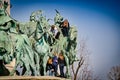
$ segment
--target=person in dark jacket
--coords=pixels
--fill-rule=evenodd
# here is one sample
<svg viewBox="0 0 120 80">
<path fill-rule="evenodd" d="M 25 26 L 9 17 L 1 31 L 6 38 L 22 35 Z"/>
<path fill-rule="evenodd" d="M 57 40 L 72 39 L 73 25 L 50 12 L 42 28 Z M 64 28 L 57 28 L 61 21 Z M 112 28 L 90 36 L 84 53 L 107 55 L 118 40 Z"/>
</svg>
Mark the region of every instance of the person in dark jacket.
<svg viewBox="0 0 120 80">
<path fill-rule="evenodd" d="M 58 62 L 60 71 L 60 77 L 66 77 L 64 76 L 64 72 L 65 60 L 63 54 L 64 53 L 60 53 L 58 58 Z"/>
<path fill-rule="evenodd" d="M 70 29 L 69 23 L 67 19 L 65 19 L 61 24 L 60 26 L 62 33 L 64 37 L 68 37 L 69 33 L 69 29 Z"/>
<path fill-rule="evenodd" d="M 53 56 L 52 61 L 53 59 L 52 64 L 55 74 L 53 75 L 58 76 L 58 71 L 57 73 L 58 67 L 58 59 L 56 51 L 54 54 L 54 58 Z"/>
<path fill-rule="evenodd" d="M 47 66 L 47 71 L 49 71 L 49 76 L 53 76 L 54 74 L 54 70 L 52 65 L 53 61 L 51 57 L 48 59 Z"/>
<path fill-rule="evenodd" d="M 53 39 L 53 43 L 54 43 L 56 38 L 57 39 L 59 39 L 60 33 L 55 25 L 52 25 L 50 29 L 51 33 L 52 31 L 53 36 L 55 39 Z"/>
</svg>

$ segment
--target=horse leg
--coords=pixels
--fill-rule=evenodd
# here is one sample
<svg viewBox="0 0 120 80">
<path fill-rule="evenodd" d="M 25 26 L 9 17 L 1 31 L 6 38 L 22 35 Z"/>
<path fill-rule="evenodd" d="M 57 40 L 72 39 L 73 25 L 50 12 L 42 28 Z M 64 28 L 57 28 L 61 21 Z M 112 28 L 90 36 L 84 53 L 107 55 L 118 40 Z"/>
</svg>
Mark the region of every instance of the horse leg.
<svg viewBox="0 0 120 80">
<path fill-rule="evenodd" d="M 43 63 L 42 63 L 44 74 L 45 76 L 46 74 L 46 67 L 47 61 L 49 57 L 46 55 L 43 57 Z M 46 52 L 46 54 L 47 54 L 47 53 Z"/>
<path fill-rule="evenodd" d="M 18 64 L 17 60 L 15 64 L 15 65 L 12 71 L 11 70 L 9 76 L 13 76 L 16 71 L 16 68 Z"/>
<path fill-rule="evenodd" d="M 16 74 L 16 69 L 18 64 L 17 61 L 12 71 L 11 70 L 9 76 L 14 76 L 15 72 Z"/>
<path fill-rule="evenodd" d="M 28 62 L 24 62 L 24 65 L 26 69 L 26 71 L 24 75 L 29 75 L 27 76 L 34 75 L 36 76 L 37 75 L 36 71 L 36 67 L 34 63 L 35 62 L 33 62 L 30 60 L 26 61 Z M 31 69 L 32 69 L 32 70 L 31 71 Z"/>
<path fill-rule="evenodd" d="M 25 73 L 23 75 L 27 76 L 25 75 L 30 76 L 31 74 L 30 70 L 31 72 L 29 64 L 26 65 L 25 63 L 24 65 L 26 69 Z"/>
<path fill-rule="evenodd" d="M 9 76 L 13 76 L 15 72 L 16 68 L 15 66 L 14 69 L 10 72 Z"/>
<path fill-rule="evenodd" d="M 30 70 L 31 72 L 30 67 L 30 61 L 29 60 L 27 61 L 26 62 L 24 58 L 21 59 L 21 60 L 25 69 L 26 69 L 25 73 L 22 75 L 25 75 L 30 76 L 31 74 L 31 73 Z M 32 62 L 31 61 L 31 63 L 32 63 Z"/>
<path fill-rule="evenodd" d="M 39 77 L 40 73 L 40 56 L 36 53 L 35 52 L 35 56 L 36 68 L 37 74 Z"/>
<path fill-rule="evenodd" d="M 30 66 L 30 68 L 32 68 L 33 72 L 31 71 L 33 76 L 37 76 L 38 74 L 38 72 L 37 72 L 35 64 L 31 63 L 33 64 L 29 64 Z M 32 69 L 30 69 L 30 70 L 31 70 Z"/>
</svg>

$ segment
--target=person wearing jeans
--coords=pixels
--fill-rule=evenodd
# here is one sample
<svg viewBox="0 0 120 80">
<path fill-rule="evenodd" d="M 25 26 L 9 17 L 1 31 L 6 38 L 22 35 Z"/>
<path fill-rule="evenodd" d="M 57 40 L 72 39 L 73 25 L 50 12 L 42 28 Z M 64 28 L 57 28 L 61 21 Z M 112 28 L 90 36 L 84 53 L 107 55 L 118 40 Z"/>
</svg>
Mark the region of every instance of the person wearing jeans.
<svg viewBox="0 0 120 80">
<path fill-rule="evenodd" d="M 64 75 L 64 71 L 65 61 L 64 57 L 62 53 L 60 53 L 59 56 L 58 61 L 60 72 L 60 77 L 66 77 Z"/>
</svg>

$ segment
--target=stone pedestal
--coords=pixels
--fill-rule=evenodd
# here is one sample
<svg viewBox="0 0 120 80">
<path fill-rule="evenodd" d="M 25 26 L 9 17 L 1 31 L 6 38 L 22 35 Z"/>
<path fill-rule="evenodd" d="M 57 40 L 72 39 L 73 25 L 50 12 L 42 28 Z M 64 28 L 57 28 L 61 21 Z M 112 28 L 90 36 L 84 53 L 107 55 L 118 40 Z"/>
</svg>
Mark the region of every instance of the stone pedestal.
<svg viewBox="0 0 120 80">
<path fill-rule="evenodd" d="M 47 76 L 2 76 L 1 75 L 0 80 L 70 80 L 72 79 L 59 78 L 60 77 Z"/>
</svg>

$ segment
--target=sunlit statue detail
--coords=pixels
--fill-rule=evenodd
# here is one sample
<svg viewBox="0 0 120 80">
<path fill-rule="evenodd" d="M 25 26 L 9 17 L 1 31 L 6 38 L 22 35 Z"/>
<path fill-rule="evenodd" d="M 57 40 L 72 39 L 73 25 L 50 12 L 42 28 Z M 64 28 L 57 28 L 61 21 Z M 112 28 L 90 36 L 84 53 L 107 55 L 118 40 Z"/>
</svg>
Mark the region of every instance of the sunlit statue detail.
<svg viewBox="0 0 120 80">
<path fill-rule="evenodd" d="M 4 2 L 4 3 L 0 0 L 0 37 L 0 74 L 4 74 L 1 76 L 8 75 L 15 75 L 13 74 L 20 75 L 25 75 L 32 76 L 30 75 L 37 76 L 42 76 L 47 75 L 46 70 L 47 72 L 47 65 L 48 59 L 53 57 L 54 56 L 53 53 L 55 52 L 59 54 L 62 50 L 63 55 L 65 59 L 66 71 L 66 77 L 69 78 L 70 76 L 70 65 L 73 64 L 74 61 L 78 60 L 76 56 L 77 36 L 77 30 L 75 26 L 70 26 L 68 20 L 66 19 L 64 20 L 63 18 L 57 10 L 55 10 L 56 12 L 56 14 L 54 18 L 54 23 L 52 26 L 53 30 L 54 28 L 56 32 L 50 30 L 51 26 L 49 22 L 49 18 L 48 21 L 44 15 L 43 17 L 43 13 L 42 10 L 35 11 L 31 14 L 29 22 L 23 23 L 17 21 L 13 19 L 7 14 L 6 9 L 6 8 L 8 4 Z M 5 64 L 9 64 L 14 58 L 16 61 L 14 69 L 10 72 L 9 70 L 5 68 Z M 19 67 L 20 67 L 20 69 L 16 69 Z M 18 71 L 22 70 L 21 71 L 21 72 Z M 17 74 L 20 73 L 22 74 Z"/>
</svg>

